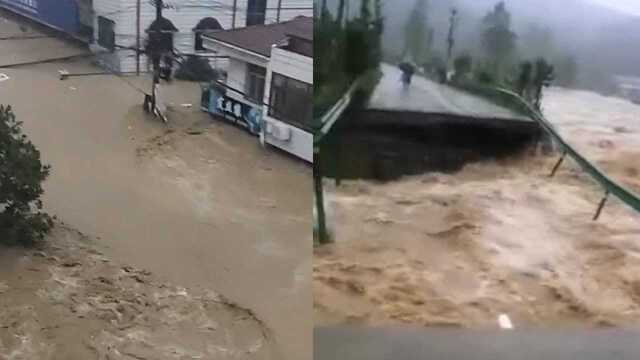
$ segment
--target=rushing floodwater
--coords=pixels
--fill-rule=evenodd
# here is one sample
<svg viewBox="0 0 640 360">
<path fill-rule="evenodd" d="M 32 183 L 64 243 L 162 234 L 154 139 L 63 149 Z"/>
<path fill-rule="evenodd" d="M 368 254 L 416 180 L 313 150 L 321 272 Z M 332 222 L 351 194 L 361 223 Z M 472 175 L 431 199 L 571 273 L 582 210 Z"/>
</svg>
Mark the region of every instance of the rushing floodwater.
<svg viewBox="0 0 640 360">
<path fill-rule="evenodd" d="M 499 314 L 507 313 L 516 327 L 634 325 L 640 317 L 640 215 L 615 199 L 609 200 L 599 221 L 591 220 L 603 191 L 568 159 L 554 178 L 548 176 L 557 157 L 523 155 L 513 159 L 468 165 L 460 172 L 449 175 L 436 173 L 406 177 L 398 181 L 385 184 L 362 181 L 348 181 L 338 188 L 327 182 L 330 216 L 337 244 L 317 249 L 314 265 L 314 302 L 316 321 L 320 323 L 392 324 L 401 323 L 473 327 L 497 327 Z M 588 92 L 551 89 L 545 93 L 545 114 L 577 149 L 595 161 L 616 179 L 633 189 L 640 190 L 640 107 L 621 99 L 604 97 Z"/>
</svg>

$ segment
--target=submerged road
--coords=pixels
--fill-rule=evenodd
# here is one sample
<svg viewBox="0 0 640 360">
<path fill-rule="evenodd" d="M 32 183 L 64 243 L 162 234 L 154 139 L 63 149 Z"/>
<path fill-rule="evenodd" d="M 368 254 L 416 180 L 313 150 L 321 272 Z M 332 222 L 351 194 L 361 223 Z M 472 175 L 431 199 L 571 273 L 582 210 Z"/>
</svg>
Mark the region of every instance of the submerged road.
<svg viewBox="0 0 640 360">
<path fill-rule="evenodd" d="M 51 63 L 1 70 L 8 79 L 0 83 L 0 104 L 11 104 L 25 132 L 42 153 L 43 161 L 53 167 L 45 185 L 44 204 L 47 211 L 96 240 L 96 246 L 118 262 L 149 270 L 161 279 L 178 286 L 213 290 L 255 313 L 269 329 L 269 335 L 278 347 L 277 360 L 310 360 L 312 334 L 310 286 L 311 251 L 311 170 L 307 165 L 276 152 L 262 148 L 256 138 L 233 126 L 213 121 L 196 106 L 200 94 L 198 84 L 178 81 L 164 88 L 165 99 L 175 104 L 169 118 L 174 133 L 168 133 L 166 125 L 144 115 L 141 104 L 144 96 L 133 88 L 149 89 L 149 77 L 83 76 L 60 81 L 58 71 L 64 69 L 72 73 L 99 72 L 88 58 L 70 62 Z M 0 41 L 0 59 L 3 63 L 31 61 L 80 53 L 86 50 L 55 38 Z M 11 35 L 23 32 L 13 21 L 0 21 L 0 34 Z M 203 133 L 184 134 L 195 123 Z M 193 104 L 190 108 L 179 106 L 186 103 Z"/>
<path fill-rule="evenodd" d="M 397 67 L 387 64 L 382 64 L 381 69 L 383 76 L 370 98 L 368 106 L 368 110 L 382 110 L 450 114 L 480 118 L 494 118 L 515 120 L 532 121 L 512 111 L 484 99 L 446 85 L 437 83 L 419 75 L 415 75 L 409 88 L 404 90 L 401 80 L 401 71 Z"/>
</svg>

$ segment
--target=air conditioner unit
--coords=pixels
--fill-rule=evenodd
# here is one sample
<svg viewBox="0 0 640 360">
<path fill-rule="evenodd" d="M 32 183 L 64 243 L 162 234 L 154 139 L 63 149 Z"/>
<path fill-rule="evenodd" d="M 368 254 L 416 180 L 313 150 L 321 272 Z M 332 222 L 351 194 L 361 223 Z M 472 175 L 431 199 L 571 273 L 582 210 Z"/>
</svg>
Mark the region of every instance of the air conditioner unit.
<svg viewBox="0 0 640 360">
<path fill-rule="evenodd" d="M 269 122 L 267 124 L 267 133 L 271 135 L 274 138 L 280 141 L 287 141 L 291 139 L 291 128 L 287 126 L 275 123 Z"/>
</svg>

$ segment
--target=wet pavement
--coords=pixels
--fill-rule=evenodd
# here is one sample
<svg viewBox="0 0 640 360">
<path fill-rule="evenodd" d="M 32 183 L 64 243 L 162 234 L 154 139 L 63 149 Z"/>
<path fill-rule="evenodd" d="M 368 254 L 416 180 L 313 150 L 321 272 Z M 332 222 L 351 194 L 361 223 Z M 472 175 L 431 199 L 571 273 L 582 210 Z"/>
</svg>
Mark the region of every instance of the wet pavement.
<svg viewBox="0 0 640 360">
<path fill-rule="evenodd" d="M 143 90 L 149 88 L 149 79 L 130 77 L 123 80 L 114 76 L 76 77 L 60 82 L 58 71 L 63 69 L 73 73 L 98 71 L 89 58 L 67 63 L 52 63 L 2 70 L 10 79 L 0 82 L 0 103 L 11 104 L 26 133 L 42 153 L 43 161 L 52 165 L 52 174 L 45 184 L 45 209 L 70 225 L 98 239 L 98 244 L 109 257 L 150 271 L 175 285 L 212 289 L 252 311 L 270 328 L 281 351 L 278 359 L 308 359 L 311 351 L 310 271 L 311 255 L 311 167 L 279 152 L 261 148 L 256 138 L 233 126 L 213 121 L 198 109 L 199 89 L 198 84 L 177 82 L 166 88 L 164 94 L 172 106 L 169 127 L 145 115 L 142 110 Z M 87 50 L 59 40 L 46 39 L 0 41 L 0 64 L 12 61 L 30 61 L 80 53 Z M 10 21 L 0 22 L 0 34 L 13 35 L 17 26 Z M 199 131 L 188 135 L 193 127 Z"/>
<path fill-rule="evenodd" d="M 492 118 L 515 119 L 526 121 L 532 121 L 519 115 L 508 109 L 499 106 L 479 97 L 471 95 L 460 90 L 433 81 L 415 74 L 408 89 L 403 89 L 400 69 L 388 64 L 382 64 L 381 68 L 383 75 L 380 81 L 369 100 L 368 109 L 373 110 L 388 110 L 451 114 L 481 118 Z"/>
<path fill-rule="evenodd" d="M 475 332 L 452 330 L 420 329 L 360 329 L 338 328 L 317 328 L 314 336 L 316 344 L 314 360 L 414 360 L 418 359 L 441 360 L 473 359 L 478 360 L 530 360 L 545 359 L 590 360 L 612 359 L 625 360 L 637 359 L 640 353 L 640 346 L 637 342 L 638 332 L 629 330 L 554 331 L 544 330 L 522 332 L 518 331 L 497 332 L 493 331 Z"/>
</svg>

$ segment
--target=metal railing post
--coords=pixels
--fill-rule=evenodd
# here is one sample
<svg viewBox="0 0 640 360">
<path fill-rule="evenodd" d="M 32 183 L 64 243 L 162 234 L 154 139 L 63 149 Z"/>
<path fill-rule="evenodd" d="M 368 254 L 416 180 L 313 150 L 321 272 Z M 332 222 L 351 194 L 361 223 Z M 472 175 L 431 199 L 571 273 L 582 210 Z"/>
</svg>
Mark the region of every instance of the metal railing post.
<svg viewBox="0 0 640 360">
<path fill-rule="evenodd" d="M 315 202 L 317 217 L 317 221 L 318 233 L 317 238 L 320 245 L 326 244 L 332 242 L 327 233 L 324 203 L 324 198 L 322 180 L 322 176 L 320 168 L 319 153 L 320 151 L 318 146 L 314 146 L 313 172 L 314 184 Z"/>
</svg>

